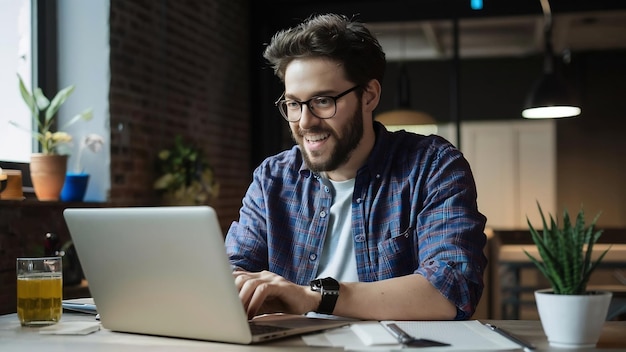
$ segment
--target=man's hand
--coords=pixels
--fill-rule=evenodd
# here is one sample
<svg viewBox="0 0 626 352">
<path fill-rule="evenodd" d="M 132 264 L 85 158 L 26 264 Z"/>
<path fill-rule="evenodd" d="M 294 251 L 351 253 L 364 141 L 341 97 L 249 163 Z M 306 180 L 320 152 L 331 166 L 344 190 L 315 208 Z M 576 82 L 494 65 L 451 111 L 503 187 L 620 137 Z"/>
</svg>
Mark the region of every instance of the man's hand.
<svg viewBox="0 0 626 352">
<path fill-rule="evenodd" d="M 437 290 L 426 278 L 419 274 L 412 274 L 404 276 L 372 282 L 341 282 L 340 293 L 333 315 L 365 320 L 453 320 L 456 314 L 456 307 Z M 266 271 L 258 272 L 234 271 L 236 285 L 239 291 L 239 296 L 250 319 L 259 314 L 280 312 L 294 314 L 304 314 L 317 309 L 321 300 L 321 294 L 311 291 L 309 286 L 301 286 L 293 283 L 276 274 Z"/>
<path fill-rule="evenodd" d="M 239 291 L 239 296 L 250 319 L 256 315 L 260 314 L 281 312 L 293 314 L 303 314 L 316 309 L 321 298 L 318 293 L 312 292 L 308 286 L 301 286 L 293 283 L 276 274 L 266 271 L 259 272 L 233 271 L 236 285 Z"/>
</svg>

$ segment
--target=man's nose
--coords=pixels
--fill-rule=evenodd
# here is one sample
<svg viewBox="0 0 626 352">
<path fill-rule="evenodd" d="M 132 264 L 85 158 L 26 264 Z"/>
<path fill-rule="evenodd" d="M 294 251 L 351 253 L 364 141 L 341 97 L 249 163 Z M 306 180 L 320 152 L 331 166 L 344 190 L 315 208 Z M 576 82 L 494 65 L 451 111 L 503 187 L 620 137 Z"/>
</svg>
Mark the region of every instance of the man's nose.
<svg viewBox="0 0 626 352">
<path fill-rule="evenodd" d="M 299 122 L 299 124 L 300 128 L 305 130 L 310 128 L 315 125 L 318 124 L 320 119 L 315 116 L 311 111 L 309 106 L 307 104 L 303 104 L 302 107 L 301 116 Z"/>
</svg>

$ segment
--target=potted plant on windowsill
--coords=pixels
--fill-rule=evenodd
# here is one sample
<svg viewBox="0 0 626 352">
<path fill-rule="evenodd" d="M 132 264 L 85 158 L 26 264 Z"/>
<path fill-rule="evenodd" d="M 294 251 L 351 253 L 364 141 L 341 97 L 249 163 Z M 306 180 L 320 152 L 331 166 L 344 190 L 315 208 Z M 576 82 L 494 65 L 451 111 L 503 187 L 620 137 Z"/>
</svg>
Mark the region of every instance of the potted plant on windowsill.
<svg viewBox="0 0 626 352">
<path fill-rule="evenodd" d="M 32 134 L 34 138 L 38 141 L 42 152 L 31 154 L 30 173 L 35 193 L 38 199 L 44 201 L 58 201 L 65 179 L 68 155 L 62 149 L 72 141 L 72 136 L 61 130 L 81 120 L 90 120 L 93 115 L 91 107 L 73 117 L 61 128 L 54 132 L 56 114 L 62 105 L 74 91 L 75 87 L 71 85 L 59 91 L 51 101 L 44 95 L 41 88 L 35 88 L 32 93 L 27 89 L 21 77 L 18 74 L 20 93 L 32 116 L 34 126 L 38 126 L 35 131 L 24 128 L 13 121 L 8 121 L 13 125 Z"/>
<path fill-rule="evenodd" d="M 592 256 L 594 246 L 602 234 L 602 230 L 594 230 L 599 213 L 589 226 L 585 226 L 584 212 L 582 206 L 573 223 L 566 209 L 563 215 L 563 223 L 560 227 L 558 221 L 550 215 L 550 224 L 548 224 L 539 204 L 538 205 L 543 224 L 543 230 L 540 234 L 527 219 L 533 242 L 536 244 L 540 259 L 533 256 L 525 249 L 524 252 L 551 284 L 552 288 L 535 291 L 536 303 L 542 325 L 550 344 L 557 347 L 576 348 L 586 348 L 595 346 L 599 338 L 612 296 L 611 292 L 587 290 L 587 284 L 591 275 L 598 266 L 610 248 L 605 250 L 594 260 Z"/>
<path fill-rule="evenodd" d="M 75 165 L 73 169 L 67 172 L 64 184 L 59 198 L 63 201 L 72 202 L 79 202 L 83 201 L 87 188 L 90 176 L 85 170 L 81 163 L 84 149 L 87 149 L 95 153 L 99 152 L 104 145 L 104 139 L 98 134 L 91 133 L 87 135 L 81 140 L 75 160 Z"/>
</svg>

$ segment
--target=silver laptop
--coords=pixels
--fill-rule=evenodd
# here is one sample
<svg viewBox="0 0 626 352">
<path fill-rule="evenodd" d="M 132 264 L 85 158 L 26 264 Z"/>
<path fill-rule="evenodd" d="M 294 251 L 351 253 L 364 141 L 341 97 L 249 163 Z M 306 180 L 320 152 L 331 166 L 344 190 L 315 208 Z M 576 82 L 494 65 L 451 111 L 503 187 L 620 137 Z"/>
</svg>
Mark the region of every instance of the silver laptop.
<svg viewBox="0 0 626 352">
<path fill-rule="evenodd" d="M 223 236 L 214 209 L 206 206 L 188 207 L 69 208 L 64 211 L 64 216 L 104 328 L 115 331 L 246 344 L 328 329 L 348 324 L 348 322 L 329 319 L 319 319 L 296 315 L 272 315 L 249 321 L 239 298 L 225 249 Z M 259 324 L 264 332 L 252 333 Z"/>
</svg>

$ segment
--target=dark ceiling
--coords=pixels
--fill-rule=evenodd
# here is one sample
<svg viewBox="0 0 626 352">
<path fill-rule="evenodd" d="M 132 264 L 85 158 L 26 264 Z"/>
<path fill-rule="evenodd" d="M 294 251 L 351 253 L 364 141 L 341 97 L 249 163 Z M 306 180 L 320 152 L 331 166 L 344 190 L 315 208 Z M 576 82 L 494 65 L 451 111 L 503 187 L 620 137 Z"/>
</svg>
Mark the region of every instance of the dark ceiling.
<svg viewBox="0 0 626 352">
<path fill-rule="evenodd" d="M 279 26 L 291 25 L 314 13 L 332 12 L 347 15 L 357 15 L 362 21 L 371 22 L 408 21 L 434 19 L 471 18 L 541 14 L 540 0 L 483 0 L 483 10 L 473 10 L 470 5 L 470 0 L 318 0 L 266 0 L 251 2 L 252 7 L 260 11 L 265 10 L 268 14 L 267 19 Z M 617 9 L 626 9 L 626 1 L 620 0 L 550 0 L 550 6 L 554 14 L 572 12 L 603 11 Z"/>
<path fill-rule="evenodd" d="M 304 19 L 314 14 L 331 12 L 355 17 L 359 20 L 367 23 L 379 38 L 390 60 L 397 56 L 389 42 L 400 37 L 406 37 L 407 44 L 413 38 L 412 48 L 422 52 L 405 58 L 445 58 L 451 56 L 453 18 L 459 20 L 461 38 L 460 57 L 479 57 L 535 54 L 543 50 L 543 18 L 540 0 L 482 0 L 482 10 L 471 9 L 471 0 L 319 0 L 265 0 L 252 2 L 253 41 L 264 43 L 278 30 L 296 25 Z M 601 50 L 626 48 L 626 0 L 549 0 L 554 23 L 553 38 L 555 51 L 572 50 Z M 254 16 L 263 11 L 267 16 Z"/>
</svg>

